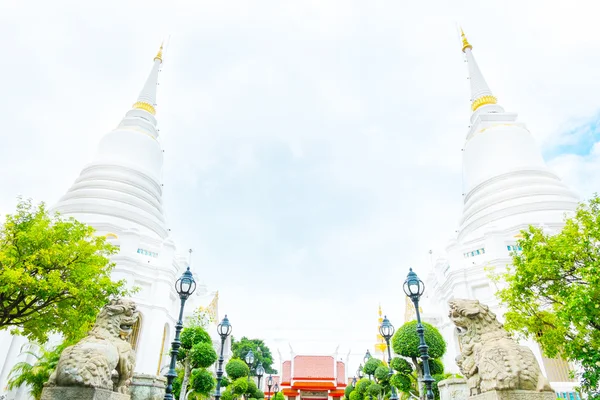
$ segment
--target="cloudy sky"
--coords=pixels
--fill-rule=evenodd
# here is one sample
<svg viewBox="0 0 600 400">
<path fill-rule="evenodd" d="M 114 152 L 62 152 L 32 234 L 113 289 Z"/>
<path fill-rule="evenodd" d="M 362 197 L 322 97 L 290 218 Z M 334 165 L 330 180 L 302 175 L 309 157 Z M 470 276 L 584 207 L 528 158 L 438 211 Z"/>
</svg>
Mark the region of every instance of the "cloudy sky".
<svg viewBox="0 0 600 400">
<path fill-rule="evenodd" d="M 339 343 L 341 352 L 356 354 L 350 370 L 376 337 L 378 303 L 397 327 L 403 322 L 404 298 L 400 288 L 410 265 L 424 275 L 430 264 L 429 249 L 438 254 L 454 231 L 461 212 L 461 152 L 470 114 L 467 74 L 456 26 L 463 25 L 488 83 L 506 110 L 518 112 L 537 140 L 549 164 L 585 199 L 599 185 L 600 25 L 596 22 L 600 7 L 595 1 L 424 2 L 324 0 L 286 1 L 175 1 L 29 2 L 6 0 L 0 2 L 2 61 L 0 176 L 0 212 L 12 211 L 18 194 L 53 204 L 69 188 L 83 166 L 91 160 L 100 137 L 115 127 L 137 97 L 161 40 L 169 39 L 159 86 L 157 114 L 165 156 L 164 173 L 164 201 L 171 230 L 181 250 L 194 248 L 194 265 L 209 287 L 221 293 L 220 312 L 229 314 L 236 334 L 264 338 L 286 356 L 289 341 L 297 352 L 332 353 Z"/>
</svg>

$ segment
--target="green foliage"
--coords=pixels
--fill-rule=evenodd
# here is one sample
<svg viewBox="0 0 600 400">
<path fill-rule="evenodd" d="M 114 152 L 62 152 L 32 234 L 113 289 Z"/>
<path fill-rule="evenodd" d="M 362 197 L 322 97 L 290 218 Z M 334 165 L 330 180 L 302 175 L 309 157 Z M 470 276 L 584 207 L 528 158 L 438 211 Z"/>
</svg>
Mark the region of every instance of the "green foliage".
<svg viewBox="0 0 600 400">
<path fill-rule="evenodd" d="M 418 348 L 419 344 L 419 338 L 416 331 L 417 321 L 411 321 L 404 324 L 394 335 L 392 339 L 392 347 L 395 353 L 405 357 L 416 358 L 420 356 Z M 446 343 L 442 336 L 436 328 L 429 323 L 423 322 L 425 340 L 429 348 L 429 355 L 433 358 L 439 358 L 443 356 L 446 351 Z"/>
<path fill-rule="evenodd" d="M 400 392 L 403 392 L 408 393 L 412 387 L 412 383 L 411 379 L 408 375 L 404 375 L 399 373 L 396 373 L 391 377 L 390 382 L 393 386 L 397 388 Z"/>
<path fill-rule="evenodd" d="M 221 400 L 233 400 L 234 396 L 232 392 L 228 390 L 221 394 Z"/>
<path fill-rule="evenodd" d="M 226 376 L 223 376 L 221 382 L 221 388 L 223 388 L 228 387 L 231 383 L 230 379 Z"/>
<path fill-rule="evenodd" d="M 373 375 L 378 367 L 385 365 L 382 361 L 376 358 L 372 357 L 367 361 L 363 367 L 363 372 L 368 375 Z"/>
<path fill-rule="evenodd" d="M 251 375 L 254 377 L 257 365 L 261 362 L 265 370 L 266 374 L 277 374 L 277 370 L 272 368 L 273 360 L 272 354 L 269 348 L 262 339 L 250 339 L 243 337 L 238 342 L 232 337 L 232 346 L 233 358 L 238 358 L 245 361 L 245 357 L 249 350 L 253 352 L 255 361 L 252 365 Z"/>
<path fill-rule="evenodd" d="M 401 374 L 406 375 L 410 374 L 413 370 L 413 367 L 406 359 L 398 357 L 394 357 L 391 361 L 391 368 Z"/>
<path fill-rule="evenodd" d="M 36 400 L 40 400 L 43 386 L 48 380 L 50 376 L 55 369 L 62 352 L 69 344 L 65 343 L 51 349 L 46 349 L 41 347 L 36 351 L 26 351 L 22 353 L 33 356 L 35 360 L 33 364 L 26 362 L 20 362 L 13 366 L 10 372 L 7 386 L 9 390 L 20 387 L 23 384 L 31 386 L 31 396 Z"/>
<path fill-rule="evenodd" d="M 388 379 L 389 377 L 390 370 L 387 366 L 383 365 L 381 365 L 375 370 L 374 374 L 375 378 L 379 381 L 384 381 Z"/>
<path fill-rule="evenodd" d="M 203 342 L 195 343 L 189 352 L 189 357 L 191 362 L 192 368 L 207 368 L 214 364 L 217 359 L 217 355 L 211 344 Z"/>
<path fill-rule="evenodd" d="M 258 389 L 256 383 L 253 381 L 255 380 L 250 379 L 248 382 L 247 388 L 245 393 L 249 396 L 252 397 L 257 390 Z"/>
<path fill-rule="evenodd" d="M 350 385 L 349 385 L 345 388 L 344 392 L 345 398 L 348 400 L 349 400 L 350 396 L 350 394 L 354 389 L 354 387 Z"/>
<path fill-rule="evenodd" d="M 254 398 L 258 400 L 265 398 L 265 394 L 258 388 L 257 388 L 252 396 Z"/>
<path fill-rule="evenodd" d="M 247 377 L 249 373 L 249 369 L 245 362 L 239 359 L 232 358 L 226 365 L 225 369 L 228 376 L 233 380 L 243 377 Z"/>
<path fill-rule="evenodd" d="M 273 396 L 272 395 L 272 400 L 285 400 L 285 395 L 284 397 L 283 393 L 279 392 L 278 393 Z"/>
<path fill-rule="evenodd" d="M 203 368 L 199 368 L 192 371 L 190 383 L 191 388 L 193 389 L 195 393 L 205 395 L 207 396 L 211 394 L 212 391 L 215 387 L 215 380 L 212 375 L 209 371 Z"/>
<path fill-rule="evenodd" d="M 180 368 L 179 367 L 176 371 L 177 375 L 174 380 L 172 386 L 173 386 L 173 390 L 174 398 L 177 399 L 180 397 L 182 383 L 184 375 L 184 370 Z"/>
<path fill-rule="evenodd" d="M 495 277 L 506 281 L 507 286 L 497 294 L 508 310 L 505 316 L 505 328 L 537 341 L 547 357 L 562 357 L 580 364 L 584 373 L 580 376 L 581 389 L 591 398 L 600 398 L 600 283 L 600 199 L 597 195 L 588 202 L 580 205 L 574 217 L 567 220 L 562 232 L 552 236 L 533 226 L 522 232 L 523 239 L 518 242 L 523 251 L 513 254 L 513 265 L 507 272 Z"/>
<path fill-rule="evenodd" d="M 356 390 L 359 394 L 364 396 L 367 392 L 368 387 L 374 382 L 371 381 L 367 378 L 362 378 L 357 382 L 356 386 Z"/>
<path fill-rule="evenodd" d="M 376 383 L 374 383 L 368 387 L 367 392 L 369 394 L 376 398 L 382 393 L 383 389 L 384 388 L 380 385 Z"/>
<path fill-rule="evenodd" d="M 212 344 L 212 340 L 208 332 L 203 328 L 199 326 L 195 326 L 191 327 L 187 327 L 183 329 L 180 336 L 181 346 L 182 349 L 190 350 L 195 344 L 200 343 Z"/>
<path fill-rule="evenodd" d="M 234 394 L 239 395 L 246 393 L 246 391 L 248 387 L 248 380 L 246 376 L 242 377 L 240 377 L 234 380 L 231 386 L 231 388 Z"/>
<path fill-rule="evenodd" d="M 359 390 L 353 390 L 349 395 L 349 400 L 363 400 L 363 396 L 357 391 Z"/>
<path fill-rule="evenodd" d="M 109 276 L 114 264 L 110 263 L 108 257 L 116 252 L 117 248 L 106 242 L 103 236 L 94 236 L 94 229 L 73 219 L 64 220 L 57 215 L 50 215 L 43 204 L 34 206 L 30 200 L 20 200 L 15 214 L 7 215 L 0 230 L 0 330 L 12 328 L 11 332 L 25 336 L 32 341 L 45 343 L 50 333 L 60 333 L 66 340 L 84 336 L 94 322 L 99 309 L 113 297 L 127 294 L 123 281 L 113 282 Z"/>
<path fill-rule="evenodd" d="M 438 359 L 429 359 L 429 363 L 430 373 L 433 377 L 433 375 L 443 374 L 444 370 L 444 366 L 442 362 Z M 419 362 L 419 366 L 422 370 L 423 366 L 422 362 Z"/>
</svg>

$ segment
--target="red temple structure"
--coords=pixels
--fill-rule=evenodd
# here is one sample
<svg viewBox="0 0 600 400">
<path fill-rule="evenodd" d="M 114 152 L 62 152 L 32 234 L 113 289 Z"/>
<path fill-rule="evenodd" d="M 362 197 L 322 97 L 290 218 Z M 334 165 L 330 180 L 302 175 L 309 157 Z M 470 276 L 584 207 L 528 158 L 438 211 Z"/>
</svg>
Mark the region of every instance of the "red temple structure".
<svg viewBox="0 0 600 400">
<path fill-rule="evenodd" d="M 284 361 L 282 365 L 281 377 L 274 377 L 274 382 L 278 383 L 280 390 L 287 400 L 339 400 L 344 394 L 344 390 L 347 385 L 346 378 L 345 363 L 341 361 L 337 361 L 331 356 L 305 356 L 299 355 L 292 358 L 292 360 Z M 268 389 L 265 393 L 265 397 L 269 396 Z"/>
</svg>

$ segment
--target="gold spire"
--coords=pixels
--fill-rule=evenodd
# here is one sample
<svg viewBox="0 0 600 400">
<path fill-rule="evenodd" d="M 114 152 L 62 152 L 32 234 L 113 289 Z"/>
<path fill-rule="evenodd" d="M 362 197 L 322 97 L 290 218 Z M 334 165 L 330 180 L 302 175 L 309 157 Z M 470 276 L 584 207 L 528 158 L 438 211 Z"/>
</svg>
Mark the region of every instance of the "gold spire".
<svg viewBox="0 0 600 400">
<path fill-rule="evenodd" d="M 163 46 L 163 42 L 160 47 L 158 52 L 154 59 L 155 60 L 159 60 L 162 64 Z"/>
<path fill-rule="evenodd" d="M 462 41 L 462 46 L 463 44 L 462 50 L 464 53 L 467 48 L 472 49 L 472 46 L 468 41 L 464 32 L 462 28 L 460 28 Z"/>
</svg>

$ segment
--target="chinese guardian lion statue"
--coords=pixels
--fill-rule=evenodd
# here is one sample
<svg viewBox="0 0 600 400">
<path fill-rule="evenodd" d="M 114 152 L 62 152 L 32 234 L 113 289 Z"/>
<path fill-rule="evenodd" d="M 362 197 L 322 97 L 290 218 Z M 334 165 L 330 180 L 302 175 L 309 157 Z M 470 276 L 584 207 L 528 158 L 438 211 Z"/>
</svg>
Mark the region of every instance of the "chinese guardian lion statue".
<svg viewBox="0 0 600 400">
<path fill-rule="evenodd" d="M 450 312 L 449 317 L 457 328 L 461 352 L 456 361 L 462 373 L 467 380 L 467 385 L 471 396 L 490 391 L 519 390 L 525 390 L 541 392 L 553 391 L 547 380 L 543 375 L 535 356 L 529 348 L 519 345 L 508 334 L 489 307 L 476 300 L 455 299 L 449 301 Z"/>
<path fill-rule="evenodd" d="M 62 353 L 56 368 L 49 380 L 47 386 L 82 386 L 109 390 L 120 393 L 127 394 L 130 381 L 132 377 L 135 364 L 135 353 L 128 341 L 133 326 L 139 318 L 135 303 L 129 300 L 117 299 L 104 306 L 98 315 L 95 324 L 86 337 L 76 344 L 65 349 Z M 118 379 L 113 380 L 113 373 L 116 369 Z"/>
</svg>

